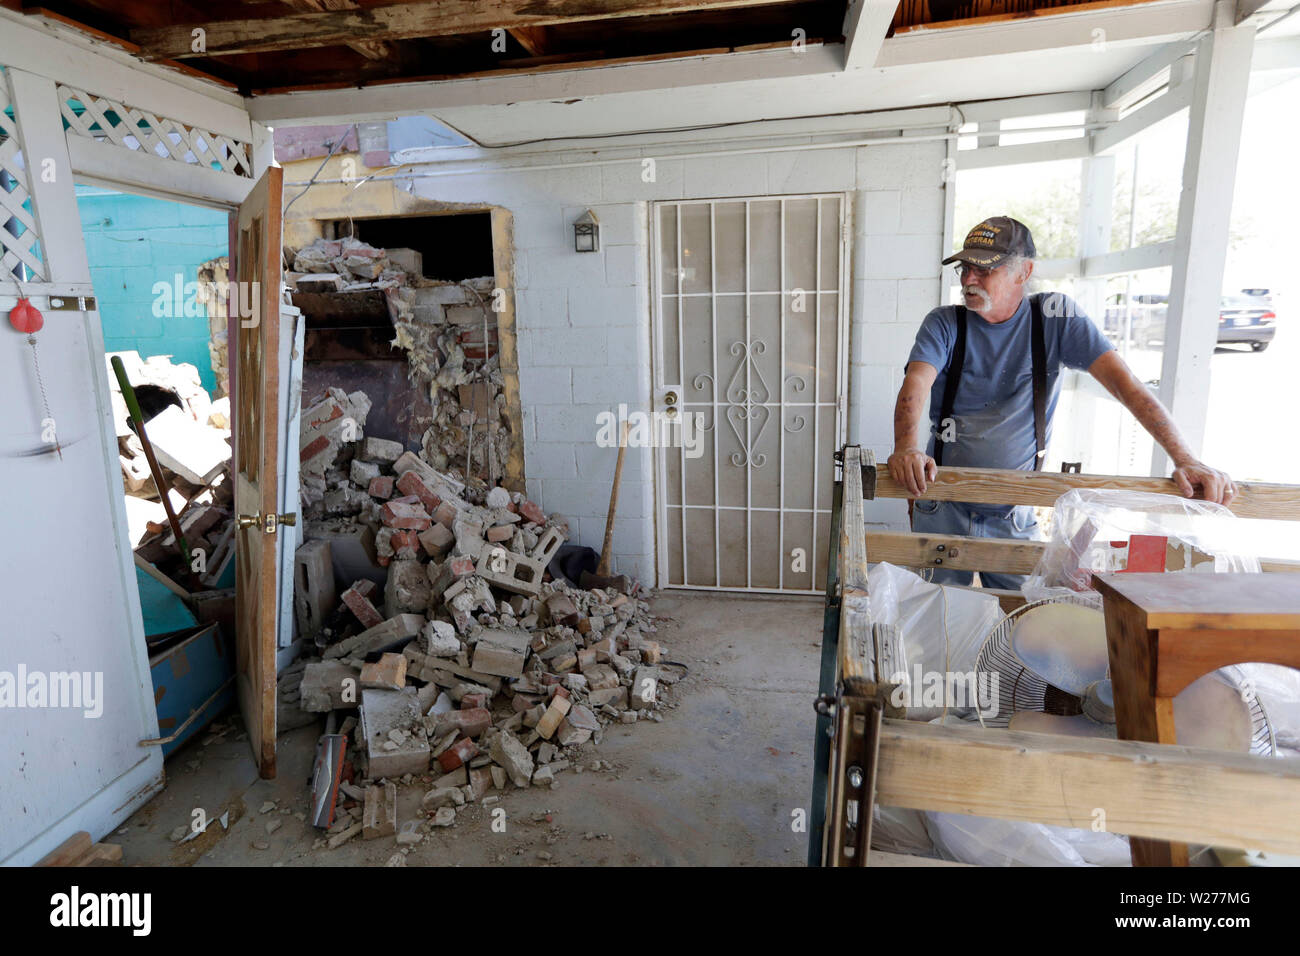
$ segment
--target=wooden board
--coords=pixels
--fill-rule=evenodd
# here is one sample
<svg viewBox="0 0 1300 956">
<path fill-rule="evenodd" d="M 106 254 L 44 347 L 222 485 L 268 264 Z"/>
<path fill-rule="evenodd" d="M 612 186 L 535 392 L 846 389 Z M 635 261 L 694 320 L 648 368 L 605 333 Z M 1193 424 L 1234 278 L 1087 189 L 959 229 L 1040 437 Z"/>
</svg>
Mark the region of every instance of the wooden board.
<svg viewBox="0 0 1300 956">
<path fill-rule="evenodd" d="M 844 450 L 843 475 L 843 498 L 839 553 L 839 574 L 841 609 L 839 639 L 839 679 L 856 678 L 875 679 L 874 662 L 874 647 L 868 591 L 867 559 L 862 490 L 862 465 L 874 465 L 873 453 L 858 446 L 846 446 Z"/>
<path fill-rule="evenodd" d="M 881 728 L 877 790 L 878 805 L 1040 822 L 1053 825 L 1091 829 L 1097 809 L 1105 812 L 1104 825 L 1109 832 L 1195 843 L 1257 848 L 1286 853 L 1300 852 L 1300 766 L 1297 762 L 1163 745 L 935 725 L 886 719 Z"/>
<path fill-rule="evenodd" d="M 92 843 L 90 835 L 87 831 L 78 831 L 69 837 L 54 850 L 39 861 L 35 866 L 42 867 L 67 866 L 72 864 L 91 849 Z"/>
<path fill-rule="evenodd" d="M 1197 574 L 1094 574 L 1094 584 L 1103 595 L 1121 597 L 1142 610 L 1147 629 L 1256 629 L 1300 631 L 1300 580 L 1289 574 L 1260 574 L 1238 573 Z"/>
<path fill-rule="evenodd" d="M 882 561 L 901 566 L 914 568 L 931 567 L 949 569 L 1025 574 L 1031 573 L 1047 546 L 1045 542 L 901 532 L 868 532 L 866 536 L 867 559 L 873 563 Z"/>
<path fill-rule="evenodd" d="M 272 18 L 215 21 L 131 30 L 131 41 L 140 45 L 142 59 L 153 60 L 320 47 L 365 41 L 396 40 L 515 29 L 582 21 L 651 16 L 710 9 L 739 8 L 797 2 L 793 0 L 571 0 L 558 4 L 540 4 L 533 8 L 508 0 L 444 0 L 438 3 L 400 3 L 360 10 L 312 12 Z M 191 31 L 196 25 L 206 29 L 205 50 L 193 50 Z"/>
<path fill-rule="evenodd" d="M 234 317 L 230 323 L 236 334 L 233 422 L 236 515 L 269 515 L 277 512 L 280 280 L 281 249 L 282 169 L 270 167 L 239 208 L 236 246 L 232 250 L 232 275 L 241 283 L 257 282 L 255 293 L 245 295 L 245 302 L 256 302 L 254 317 Z M 275 777 L 277 577 L 275 535 L 265 534 L 260 523 L 236 530 L 236 683 L 241 712 L 261 777 Z"/>
<path fill-rule="evenodd" d="M 1182 496 L 1174 482 L 1166 478 L 1143 478 L 1103 475 L 1044 473 L 1013 470 L 960 467 L 941 467 L 923 496 L 925 500 L 959 501 L 988 504 L 1012 504 L 1051 507 L 1062 494 L 1077 488 L 1116 489 Z M 1300 487 L 1293 485 L 1237 482 L 1239 493 L 1228 508 L 1238 517 L 1300 520 Z M 909 493 L 890 476 L 887 468 L 877 468 L 876 498 L 909 498 Z"/>
</svg>

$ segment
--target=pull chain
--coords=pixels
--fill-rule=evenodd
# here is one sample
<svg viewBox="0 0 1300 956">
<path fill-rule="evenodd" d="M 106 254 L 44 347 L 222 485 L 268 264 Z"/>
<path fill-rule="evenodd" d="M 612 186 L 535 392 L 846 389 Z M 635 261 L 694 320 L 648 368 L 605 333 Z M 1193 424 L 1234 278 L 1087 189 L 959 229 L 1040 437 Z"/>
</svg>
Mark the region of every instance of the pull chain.
<svg viewBox="0 0 1300 956">
<path fill-rule="evenodd" d="M 38 385 L 40 389 L 45 417 L 42 421 L 42 435 L 47 425 L 51 430 L 51 434 L 56 435 L 54 419 L 51 415 L 46 391 L 40 369 L 37 348 L 37 340 L 35 334 L 28 334 L 27 341 L 32 348 L 34 363 Z M 61 446 L 55 436 L 53 441 L 57 455 L 62 460 Z"/>
</svg>

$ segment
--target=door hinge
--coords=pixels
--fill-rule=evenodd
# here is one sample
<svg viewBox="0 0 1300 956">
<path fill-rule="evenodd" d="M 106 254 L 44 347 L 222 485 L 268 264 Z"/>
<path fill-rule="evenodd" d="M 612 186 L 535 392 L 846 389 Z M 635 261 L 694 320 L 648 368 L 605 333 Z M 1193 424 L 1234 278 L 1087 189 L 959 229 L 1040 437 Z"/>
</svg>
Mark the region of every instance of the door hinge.
<svg viewBox="0 0 1300 956">
<path fill-rule="evenodd" d="M 50 295 L 48 299 L 48 309 L 56 311 L 94 311 L 97 306 L 95 296 L 62 296 Z"/>
</svg>

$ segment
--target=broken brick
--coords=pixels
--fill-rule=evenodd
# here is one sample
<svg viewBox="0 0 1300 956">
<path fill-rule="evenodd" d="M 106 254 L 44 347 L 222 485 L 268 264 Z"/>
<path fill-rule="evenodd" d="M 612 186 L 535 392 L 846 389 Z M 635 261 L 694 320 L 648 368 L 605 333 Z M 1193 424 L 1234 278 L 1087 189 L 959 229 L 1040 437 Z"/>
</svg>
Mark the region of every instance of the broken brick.
<svg viewBox="0 0 1300 956">
<path fill-rule="evenodd" d="M 431 520 L 423 507 L 418 504 L 408 504 L 399 499 L 393 499 L 384 504 L 382 510 L 382 521 L 387 526 L 400 529 L 420 531 L 428 529 L 431 524 Z"/>
<path fill-rule="evenodd" d="M 368 485 L 368 493 L 373 497 L 381 499 L 387 499 L 392 497 L 394 486 L 394 479 L 390 476 L 378 476 L 371 479 Z"/>
<path fill-rule="evenodd" d="M 371 628 L 383 623 L 384 619 L 369 599 L 367 594 L 375 592 L 376 587 L 373 581 L 363 580 L 355 583 L 341 594 L 341 600 L 355 616 L 364 628 Z"/>
<path fill-rule="evenodd" d="M 546 519 L 543 510 L 535 503 L 527 499 L 524 499 L 519 502 L 519 513 L 528 521 L 540 525 L 544 524 Z"/>
<path fill-rule="evenodd" d="M 406 471 L 397 478 L 396 486 L 404 495 L 417 497 L 427 512 L 432 513 L 441 503 L 440 497 L 431 491 L 415 471 Z"/>
<path fill-rule="evenodd" d="M 448 773 L 460 767 L 479 753 L 477 745 L 468 737 L 464 737 L 454 743 L 437 757 L 438 762 L 444 773 Z"/>
<path fill-rule="evenodd" d="M 395 559 L 409 560 L 418 558 L 420 543 L 418 535 L 421 533 L 413 530 L 394 530 L 390 539 L 390 545 Z"/>
<path fill-rule="evenodd" d="M 382 655 L 379 661 L 363 664 L 360 676 L 361 687 L 370 687 L 399 690 L 406 685 L 406 658 L 399 654 L 390 652 Z"/>
</svg>

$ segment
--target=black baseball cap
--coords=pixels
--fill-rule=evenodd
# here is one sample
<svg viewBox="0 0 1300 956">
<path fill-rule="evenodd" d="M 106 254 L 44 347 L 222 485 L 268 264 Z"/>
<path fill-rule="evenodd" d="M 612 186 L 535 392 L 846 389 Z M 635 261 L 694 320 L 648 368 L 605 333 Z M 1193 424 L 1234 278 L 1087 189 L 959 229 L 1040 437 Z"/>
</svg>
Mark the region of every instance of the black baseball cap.
<svg viewBox="0 0 1300 956">
<path fill-rule="evenodd" d="M 1004 216 L 987 218 L 970 230 L 959 252 L 943 260 L 942 266 L 961 261 L 983 268 L 992 268 L 1012 256 L 1035 257 L 1036 251 L 1031 233 L 1027 226 L 1017 220 Z"/>
</svg>

